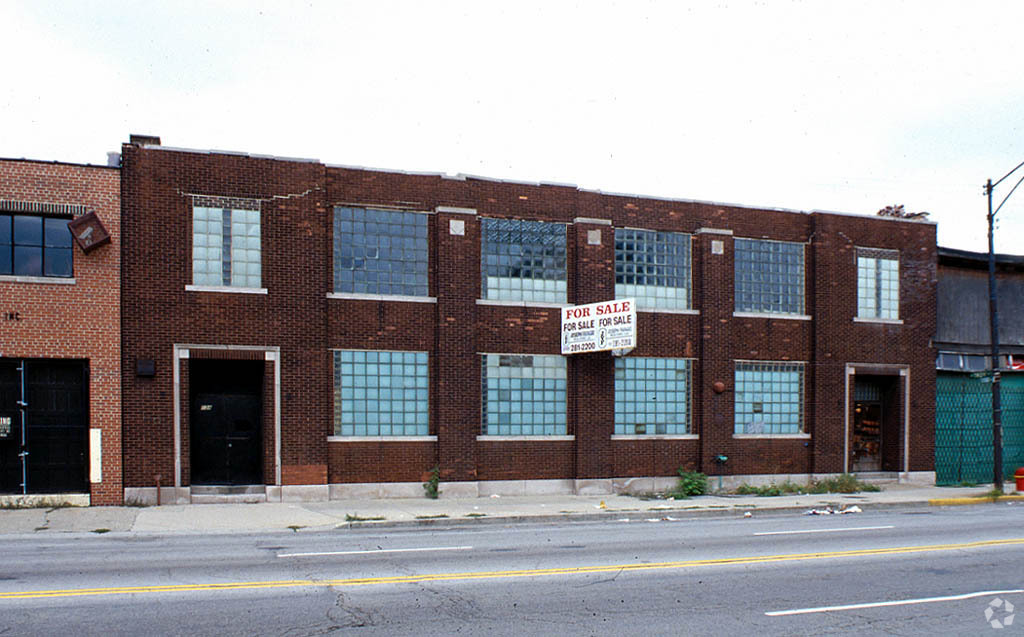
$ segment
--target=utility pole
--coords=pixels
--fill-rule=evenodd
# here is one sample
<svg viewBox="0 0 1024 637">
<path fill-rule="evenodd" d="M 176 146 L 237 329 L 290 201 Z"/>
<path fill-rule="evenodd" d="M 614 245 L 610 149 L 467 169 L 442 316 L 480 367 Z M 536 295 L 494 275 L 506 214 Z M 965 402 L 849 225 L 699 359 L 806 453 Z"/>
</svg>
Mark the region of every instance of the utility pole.
<svg viewBox="0 0 1024 637">
<path fill-rule="evenodd" d="M 988 273 L 992 383 L 993 467 L 993 487 L 1002 490 L 1003 486 L 1002 457 L 1002 425 L 999 354 L 998 321 L 997 292 L 995 272 L 994 235 L 994 216 L 992 204 L 993 185 L 990 178 L 985 185 L 988 201 Z"/>
</svg>

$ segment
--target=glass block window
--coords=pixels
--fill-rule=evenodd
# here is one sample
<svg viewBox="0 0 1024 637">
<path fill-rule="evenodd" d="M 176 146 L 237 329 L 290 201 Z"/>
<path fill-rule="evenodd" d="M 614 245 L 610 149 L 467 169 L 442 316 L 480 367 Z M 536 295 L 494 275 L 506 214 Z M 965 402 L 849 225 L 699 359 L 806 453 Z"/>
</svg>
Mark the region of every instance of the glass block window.
<svg viewBox="0 0 1024 637">
<path fill-rule="evenodd" d="M 735 310 L 739 312 L 782 314 L 804 314 L 804 244 L 797 243 L 737 238 L 734 243 L 735 259 L 734 270 L 735 294 Z"/>
<path fill-rule="evenodd" d="M 428 216 L 422 213 L 343 207 L 334 207 L 333 248 L 334 292 L 416 296 L 428 296 Z"/>
<path fill-rule="evenodd" d="M 615 232 L 615 298 L 636 298 L 639 306 L 654 309 L 689 309 L 691 273 L 690 236 L 686 234 L 617 228 Z"/>
<path fill-rule="evenodd" d="M 8 275 L 46 277 L 73 277 L 72 238 L 67 218 L 26 215 L 0 214 L 0 275 Z"/>
<path fill-rule="evenodd" d="M 259 210 L 219 208 L 193 206 L 193 245 L 192 249 L 193 285 L 261 288 L 261 235 Z"/>
<path fill-rule="evenodd" d="M 510 219 L 495 219 L 483 218 L 482 223 L 482 295 L 483 299 L 563 303 L 567 301 L 566 283 L 566 232 L 564 224 Z"/>
<path fill-rule="evenodd" d="M 566 359 L 557 355 L 521 355 L 487 354 L 482 357 L 482 434 L 490 435 L 565 435 L 567 430 L 566 421 Z"/>
<path fill-rule="evenodd" d="M 421 352 L 342 350 L 334 352 L 334 434 L 340 436 L 428 436 L 429 419 L 428 378 L 428 353 Z"/>
<path fill-rule="evenodd" d="M 763 362 L 737 362 L 735 367 L 734 402 L 735 425 L 734 432 L 738 434 L 791 434 L 802 433 L 804 428 L 803 405 L 805 369 L 803 363 Z"/>
<path fill-rule="evenodd" d="M 615 393 L 615 435 L 671 435 L 688 434 L 690 430 L 690 403 L 691 361 L 687 359 L 627 357 L 615 359 L 614 379 Z"/>
<path fill-rule="evenodd" d="M 895 320 L 899 318 L 899 251 L 857 248 L 858 298 L 858 317 L 863 318 L 891 319 Z"/>
</svg>

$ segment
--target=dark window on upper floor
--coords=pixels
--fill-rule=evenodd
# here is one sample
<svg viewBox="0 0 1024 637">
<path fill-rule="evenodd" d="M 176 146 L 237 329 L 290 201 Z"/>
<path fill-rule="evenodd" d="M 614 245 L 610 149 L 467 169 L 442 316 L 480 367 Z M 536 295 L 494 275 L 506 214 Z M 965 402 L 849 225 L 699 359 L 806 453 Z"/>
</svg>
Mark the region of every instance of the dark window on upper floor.
<svg viewBox="0 0 1024 637">
<path fill-rule="evenodd" d="M 72 238 L 68 225 L 68 218 L 48 217 L 33 215 L 0 214 L 0 275 L 32 276 L 37 277 L 60 277 L 69 278 L 73 276 Z"/>
</svg>

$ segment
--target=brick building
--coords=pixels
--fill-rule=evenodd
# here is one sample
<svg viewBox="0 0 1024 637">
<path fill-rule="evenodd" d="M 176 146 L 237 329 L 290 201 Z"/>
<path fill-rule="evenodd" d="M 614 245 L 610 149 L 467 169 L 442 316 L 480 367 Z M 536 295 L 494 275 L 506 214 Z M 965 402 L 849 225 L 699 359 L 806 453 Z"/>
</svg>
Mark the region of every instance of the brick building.
<svg viewBox="0 0 1024 637">
<path fill-rule="evenodd" d="M 565 186 L 336 167 L 311 161 L 161 147 L 157 138 L 134 138 L 122 148 L 125 486 L 127 500 L 161 501 L 196 502 L 230 493 L 254 499 L 350 497 L 360 495 L 423 495 L 422 483 L 437 466 L 443 494 L 603 492 L 660 488 L 682 467 L 748 481 L 844 471 L 933 478 L 936 247 L 934 224 L 902 219 L 788 211 L 608 194 Z M 560 307 L 635 297 L 638 307 L 638 344 L 628 355 L 560 355 Z"/>
<path fill-rule="evenodd" d="M 25 160 L 0 160 L 0 494 L 56 497 L 72 503 L 117 504 L 122 502 L 120 359 L 120 174 L 118 168 Z"/>
</svg>

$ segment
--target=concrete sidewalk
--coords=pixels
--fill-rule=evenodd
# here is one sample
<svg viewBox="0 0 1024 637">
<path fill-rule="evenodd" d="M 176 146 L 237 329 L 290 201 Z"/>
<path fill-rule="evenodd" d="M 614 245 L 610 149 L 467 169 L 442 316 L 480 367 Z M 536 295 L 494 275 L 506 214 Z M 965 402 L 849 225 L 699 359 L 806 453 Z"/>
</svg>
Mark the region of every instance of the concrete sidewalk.
<svg viewBox="0 0 1024 637">
<path fill-rule="evenodd" d="M 463 498 L 362 499 L 304 503 L 209 504 L 142 507 L 81 507 L 0 510 L 0 534 L 43 534 L 59 532 L 105 533 L 110 532 L 149 534 L 172 533 L 221 533 L 276 530 L 285 531 L 322 530 L 357 525 L 474 524 L 565 519 L 679 519 L 704 515 L 746 515 L 846 508 L 856 505 L 863 511 L 880 508 L 940 506 L 959 504 L 990 504 L 993 500 L 982 497 L 988 490 L 983 486 L 969 488 L 887 484 L 877 493 L 802 495 L 770 497 L 719 495 L 699 496 L 684 500 L 643 499 L 627 495 L 583 496 L 570 495 Z M 998 503 L 1024 506 L 1024 495 L 1006 495 Z M 1012 485 L 1007 484 L 1006 491 L 1012 494 Z"/>
</svg>

